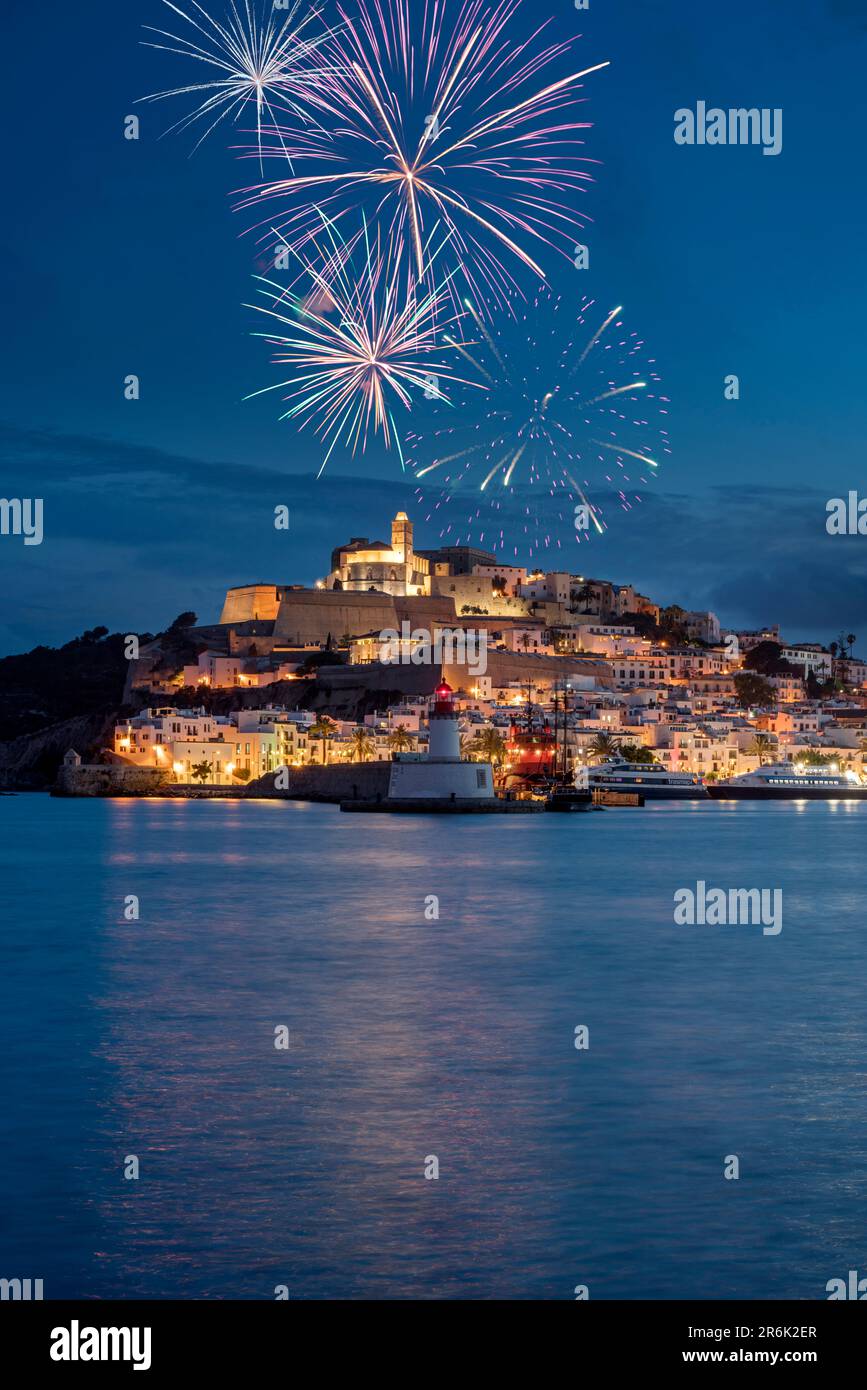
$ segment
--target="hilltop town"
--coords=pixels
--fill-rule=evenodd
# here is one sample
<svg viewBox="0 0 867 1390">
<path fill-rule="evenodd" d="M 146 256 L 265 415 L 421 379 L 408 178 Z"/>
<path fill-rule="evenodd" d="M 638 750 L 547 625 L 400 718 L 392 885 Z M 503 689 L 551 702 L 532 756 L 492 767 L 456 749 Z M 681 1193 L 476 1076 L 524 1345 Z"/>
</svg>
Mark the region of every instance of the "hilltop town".
<svg viewBox="0 0 867 1390">
<path fill-rule="evenodd" d="M 403 512 L 392 521 L 390 542 L 355 536 L 332 552 L 330 570 L 314 588 L 258 582 L 228 590 L 218 625 L 186 629 L 182 648 L 161 638 L 144 645 L 129 670 L 124 702 L 136 712 L 116 722 L 110 756 L 119 763 L 158 771 L 182 784 L 238 786 L 287 768 L 388 761 L 394 753 L 426 750 L 429 695 L 443 678 L 455 689 L 465 755 L 491 760 L 501 779 L 508 779 L 516 724 L 529 731 L 549 726 L 556 708 L 570 766 L 610 755 L 614 749 L 710 780 L 750 771 L 763 761 L 785 757 L 862 772 L 867 754 L 867 663 L 853 656 L 854 634 L 842 634 L 837 642 L 787 642 L 776 624 L 759 631 L 726 630 L 714 613 L 660 606 L 631 586 L 560 571 L 544 573 L 502 563 L 492 554 L 465 546 L 415 551 L 412 524 Z M 431 641 L 444 630 L 452 634 L 439 660 L 431 660 Z M 391 657 L 382 662 L 387 634 L 391 634 Z"/>
</svg>

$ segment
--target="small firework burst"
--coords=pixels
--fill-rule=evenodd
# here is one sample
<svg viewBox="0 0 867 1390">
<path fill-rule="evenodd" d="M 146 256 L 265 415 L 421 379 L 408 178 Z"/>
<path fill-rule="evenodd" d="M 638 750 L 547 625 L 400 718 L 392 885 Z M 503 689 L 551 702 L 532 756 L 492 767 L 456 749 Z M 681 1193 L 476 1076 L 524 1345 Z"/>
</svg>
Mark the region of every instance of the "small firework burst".
<svg viewBox="0 0 867 1390">
<path fill-rule="evenodd" d="M 169 130 L 183 130 L 201 121 L 207 125 L 195 148 L 223 121 L 234 123 L 251 107 L 255 107 L 257 147 L 260 151 L 264 126 L 273 127 L 283 112 L 302 115 L 297 99 L 308 89 L 315 72 L 310 60 L 327 37 L 327 31 L 313 32 L 320 13 L 298 0 L 279 17 L 272 0 L 261 0 L 261 13 L 255 0 L 229 0 L 225 23 L 212 18 L 196 0 L 187 0 L 187 11 L 169 0 L 162 2 L 190 27 L 186 35 L 177 35 L 149 26 L 144 27 L 162 41 L 144 40 L 145 46 L 172 53 L 198 64 L 199 80 L 139 99 L 148 102 L 178 97 L 192 97 L 198 105 L 174 124 Z"/>
<path fill-rule="evenodd" d="M 537 559 L 606 530 L 609 505 L 628 511 L 641 501 L 640 489 L 652 483 L 662 457 L 670 452 L 667 427 L 669 399 L 660 392 L 660 378 L 637 333 L 625 328 L 619 307 L 608 312 L 586 296 L 575 309 L 544 288 L 530 306 L 515 311 L 519 322 L 490 323 L 469 300 L 465 309 L 475 334 L 465 331 L 463 344 L 445 334 L 445 342 L 465 359 L 483 390 L 453 396 L 452 409 L 407 436 L 407 455 L 419 484 L 417 496 L 429 519 L 441 521 L 440 538 L 450 544 L 474 544 L 504 557 Z"/>
<path fill-rule="evenodd" d="M 250 306 L 274 319 L 280 327 L 260 335 L 275 349 L 273 363 L 291 368 L 289 377 L 251 395 L 283 390 L 288 407 L 280 417 L 311 425 L 328 448 L 319 473 L 340 443 L 352 453 L 365 450 L 371 435 L 380 433 L 387 449 L 395 444 L 403 462 L 401 436 L 393 415 L 395 404 L 410 409 L 415 396 L 445 402 L 444 386 L 458 382 L 453 365 L 437 351 L 437 328 L 448 330 L 452 320 L 443 323 L 441 309 L 448 287 L 415 289 L 408 281 L 401 244 L 394 247 L 378 233 L 372 237 L 367 227 L 347 243 L 339 241 L 332 225 L 324 221 L 320 238 L 298 257 L 303 271 L 289 290 L 260 276 L 260 291 L 269 303 Z"/>
</svg>

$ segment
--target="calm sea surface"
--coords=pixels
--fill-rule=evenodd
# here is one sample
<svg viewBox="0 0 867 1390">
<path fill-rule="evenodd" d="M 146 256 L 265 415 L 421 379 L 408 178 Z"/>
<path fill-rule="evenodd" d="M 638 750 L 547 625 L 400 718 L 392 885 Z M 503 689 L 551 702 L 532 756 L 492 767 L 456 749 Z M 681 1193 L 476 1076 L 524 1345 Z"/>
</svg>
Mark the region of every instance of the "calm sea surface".
<svg viewBox="0 0 867 1390">
<path fill-rule="evenodd" d="M 43 1277 L 46 1297 L 270 1297 L 284 1283 L 293 1298 L 571 1298 L 576 1284 L 588 1284 L 591 1298 L 824 1298 L 828 1279 L 867 1269 L 867 805 L 666 804 L 580 816 L 430 818 L 342 815 L 334 808 L 282 802 L 80 801 L 0 797 L 0 1069 L 0 1277 Z M 783 933 L 766 937 L 759 926 L 675 926 L 672 895 L 702 878 L 709 886 L 782 888 Z M 740 1180 L 723 1179 L 726 1155 L 739 1156 Z M 124 898 L 140 898 L 140 921 L 124 920 Z M 574 1049 L 575 1026 L 590 1028 L 589 1051 Z M 123 1179 L 126 1156 L 139 1157 L 139 1181 Z M 427 896 L 439 896 L 439 921 L 424 918 Z M 438 1157 L 439 1180 L 424 1180 L 425 1159 Z M 280 1024 L 289 1029 L 288 1051 L 273 1045 Z"/>
</svg>

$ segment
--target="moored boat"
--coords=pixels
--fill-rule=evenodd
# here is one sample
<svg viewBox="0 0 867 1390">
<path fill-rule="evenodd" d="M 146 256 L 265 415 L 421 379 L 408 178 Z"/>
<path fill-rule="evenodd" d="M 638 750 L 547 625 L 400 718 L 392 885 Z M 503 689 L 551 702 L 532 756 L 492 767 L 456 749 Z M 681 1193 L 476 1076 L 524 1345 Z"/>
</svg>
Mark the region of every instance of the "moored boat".
<svg viewBox="0 0 867 1390">
<path fill-rule="evenodd" d="M 707 791 L 710 797 L 717 800 L 867 800 L 867 785 L 863 784 L 854 773 L 841 773 L 837 769 L 798 765 L 788 760 L 758 768 L 754 771 L 720 782 L 708 784 Z"/>
<path fill-rule="evenodd" d="M 587 769 L 588 782 L 591 791 L 597 790 L 638 793 L 645 799 L 706 799 L 707 790 L 700 777 L 694 774 L 673 772 L 657 764 L 633 763 L 615 758 Z"/>
</svg>

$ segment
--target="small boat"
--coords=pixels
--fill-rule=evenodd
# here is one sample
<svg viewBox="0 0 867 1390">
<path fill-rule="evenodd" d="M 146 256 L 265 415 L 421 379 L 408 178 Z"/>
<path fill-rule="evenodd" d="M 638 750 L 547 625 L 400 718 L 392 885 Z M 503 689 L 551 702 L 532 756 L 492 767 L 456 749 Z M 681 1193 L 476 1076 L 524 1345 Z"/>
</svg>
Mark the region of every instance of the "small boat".
<svg viewBox="0 0 867 1390">
<path fill-rule="evenodd" d="M 545 811 L 550 812 L 581 812 L 593 810 L 594 806 L 593 794 L 588 787 L 580 787 L 567 783 L 557 783 L 550 787 L 545 798 Z"/>
<path fill-rule="evenodd" d="M 708 795 L 716 800 L 867 800 L 867 785 L 863 784 L 853 772 L 842 773 L 835 769 L 800 765 L 787 760 L 782 762 L 768 765 L 728 780 L 707 784 Z"/>
<path fill-rule="evenodd" d="M 629 792 L 638 794 L 646 800 L 655 799 L 707 799 L 707 789 L 699 776 L 687 773 L 672 772 L 657 764 L 633 763 L 615 758 L 587 769 L 588 780 L 591 791 Z"/>
</svg>

